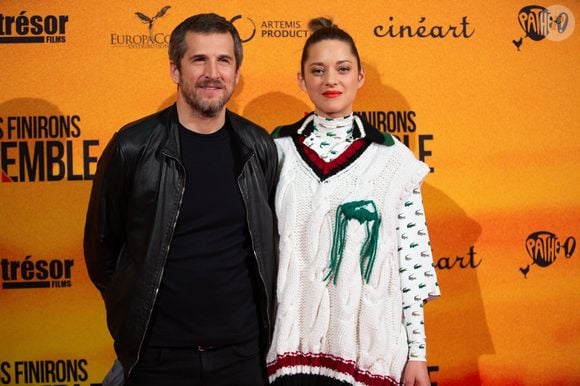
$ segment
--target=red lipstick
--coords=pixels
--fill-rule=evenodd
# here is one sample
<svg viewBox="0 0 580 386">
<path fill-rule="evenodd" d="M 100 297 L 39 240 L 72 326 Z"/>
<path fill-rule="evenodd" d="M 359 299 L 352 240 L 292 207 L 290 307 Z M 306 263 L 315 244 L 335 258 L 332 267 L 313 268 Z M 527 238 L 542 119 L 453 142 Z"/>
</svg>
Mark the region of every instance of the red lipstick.
<svg viewBox="0 0 580 386">
<path fill-rule="evenodd" d="M 342 92 L 338 91 L 330 90 L 328 91 L 324 91 L 322 95 L 329 98 L 334 98 L 338 97 L 342 95 Z"/>
</svg>

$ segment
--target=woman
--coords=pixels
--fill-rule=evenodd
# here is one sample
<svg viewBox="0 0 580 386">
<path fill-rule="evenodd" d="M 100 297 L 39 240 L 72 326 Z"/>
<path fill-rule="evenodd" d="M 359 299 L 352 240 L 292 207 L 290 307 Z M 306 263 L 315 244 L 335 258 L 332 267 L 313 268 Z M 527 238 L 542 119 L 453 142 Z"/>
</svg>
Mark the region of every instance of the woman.
<svg viewBox="0 0 580 386">
<path fill-rule="evenodd" d="M 355 44 L 349 34 L 334 25 L 327 19 L 319 18 L 309 23 L 313 32 L 305 43 L 298 80 L 302 90 L 307 92 L 315 107 L 313 112 L 294 124 L 277 128 L 273 133 L 278 149 L 281 172 L 276 194 L 276 210 L 278 215 L 280 262 L 277 293 L 278 306 L 273 342 L 268 355 L 268 371 L 270 382 L 276 385 L 399 385 L 426 386 L 430 384 L 426 365 L 423 303 L 439 294 L 424 216 L 419 186 L 430 169 L 415 158 L 407 148 L 388 134 L 380 132 L 363 119 L 353 115 L 353 105 L 358 89 L 364 84 L 364 74 Z"/>
</svg>

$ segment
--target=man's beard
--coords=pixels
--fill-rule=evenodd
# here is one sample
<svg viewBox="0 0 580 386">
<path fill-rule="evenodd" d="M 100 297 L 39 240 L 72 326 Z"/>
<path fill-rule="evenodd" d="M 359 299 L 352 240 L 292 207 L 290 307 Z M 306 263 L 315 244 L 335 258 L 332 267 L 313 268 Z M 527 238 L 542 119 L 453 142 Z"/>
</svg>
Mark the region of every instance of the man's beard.
<svg viewBox="0 0 580 386">
<path fill-rule="evenodd" d="M 230 98 L 232 93 L 222 81 L 205 80 L 199 82 L 193 87 L 182 87 L 182 95 L 187 104 L 195 111 L 206 117 L 214 117 L 223 109 Z M 197 93 L 197 87 L 207 87 L 209 86 L 214 86 L 221 87 L 224 93 L 222 97 L 216 100 L 214 99 L 207 99 L 200 97 Z"/>
</svg>

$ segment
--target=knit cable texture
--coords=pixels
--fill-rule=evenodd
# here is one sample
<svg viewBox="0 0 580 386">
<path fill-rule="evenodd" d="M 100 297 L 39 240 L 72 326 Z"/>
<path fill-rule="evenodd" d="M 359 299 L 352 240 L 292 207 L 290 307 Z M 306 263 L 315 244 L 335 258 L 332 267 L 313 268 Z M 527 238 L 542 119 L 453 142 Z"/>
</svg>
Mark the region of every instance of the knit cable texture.
<svg viewBox="0 0 580 386">
<path fill-rule="evenodd" d="M 302 374 L 323 374 L 337 380 L 348 378 L 348 383 L 364 385 L 389 385 L 399 381 L 408 354 L 407 335 L 402 322 L 402 296 L 397 249 L 396 214 L 405 196 L 428 174 L 428 167 L 415 159 L 411 152 L 399 142 L 390 147 L 373 144 L 358 158 L 345 169 L 321 182 L 300 157 L 290 138 L 280 138 L 275 140 L 279 151 L 281 172 L 276 197 L 276 207 L 280 239 L 280 255 L 277 294 L 278 307 L 272 346 L 268 354 L 268 369 L 271 382 L 281 377 L 298 377 Z M 344 227 L 339 233 L 344 239 L 339 269 L 332 270 L 332 245 L 337 226 Z M 336 221 L 338 207 L 347 203 L 359 203 L 353 207 L 364 208 L 366 221 L 361 222 L 352 213 L 340 221 Z M 362 258 L 362 251 L 372 252 L 373 248 L 368 245 L 376 243 L 375 262 L 361 273 L 361 260 L 365 260 L 367 268 L 371 260 Z M 377 236 L 372 236 L 372 222 L 377 224 Z M 367 217 L 372 212 L 369 202 L 373 203 L 376 216 Z"/>
</svg>

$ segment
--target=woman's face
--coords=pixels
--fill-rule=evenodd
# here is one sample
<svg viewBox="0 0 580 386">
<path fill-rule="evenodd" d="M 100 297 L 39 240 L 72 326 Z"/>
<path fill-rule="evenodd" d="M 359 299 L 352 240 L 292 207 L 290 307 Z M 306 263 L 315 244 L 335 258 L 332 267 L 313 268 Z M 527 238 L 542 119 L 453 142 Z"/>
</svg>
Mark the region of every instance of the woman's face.
<svg viewBox="0 0 580 386">
<path fill-rule="evenodd" d="M 304 73 L 298 75 L 299 87 L 308 94 L 315 107 L 315 112 L 321 116 L 334 118 L 347 116 L 352 113 L 352 106 L 358 90 L 364 83 L 364 74 L 361 68 L 359 71 L 356 59 L 347 43 L 337 40 L 324 40 L 310 46 L 307 59 L 304 66 Z"/>
</svg>

